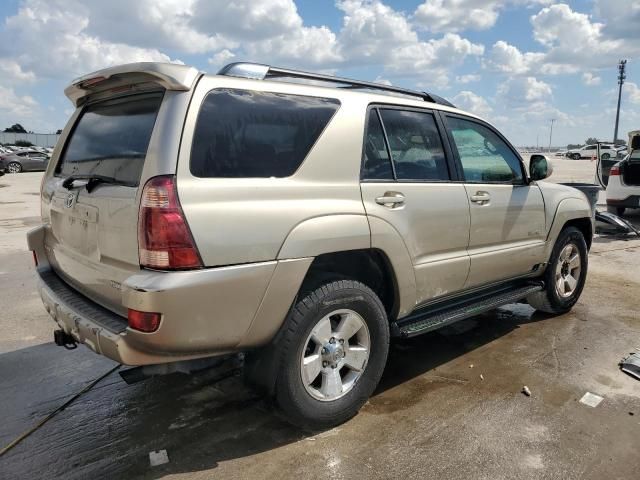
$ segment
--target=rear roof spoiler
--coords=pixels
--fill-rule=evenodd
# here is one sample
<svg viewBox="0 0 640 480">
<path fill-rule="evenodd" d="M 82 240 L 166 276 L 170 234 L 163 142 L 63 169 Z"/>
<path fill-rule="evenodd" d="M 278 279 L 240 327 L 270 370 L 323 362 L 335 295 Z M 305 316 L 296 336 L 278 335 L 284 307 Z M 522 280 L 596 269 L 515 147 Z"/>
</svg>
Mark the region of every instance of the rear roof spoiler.
<svg viewBox="0 0 640 480">
<path fill-rule="evenodd" d="M 201 73 L 195 68 L 179 64 L 150 62 L 138 62 L 102 69 L 76 79 L 65 89 L 65 94 L 76 107 L 82 104 L 88 95 L 134 83 L 155 83 L 168 90 L 189 91 Z"/>
</svg>

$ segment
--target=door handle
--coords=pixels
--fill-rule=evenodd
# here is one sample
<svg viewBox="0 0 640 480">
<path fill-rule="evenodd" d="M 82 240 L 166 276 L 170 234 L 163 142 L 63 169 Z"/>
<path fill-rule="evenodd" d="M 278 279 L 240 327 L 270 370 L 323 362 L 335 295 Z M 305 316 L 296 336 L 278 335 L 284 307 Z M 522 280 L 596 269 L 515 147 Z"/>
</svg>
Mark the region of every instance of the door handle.
<svg viewBox="0 0 640 480">
<path fill-rule="evenodd" d="M 376 203 L 388 207 L 393 208 L 404 204 L 405 198 L 403 194 L 399 192 L 395 192 L 389 191 L 390 192 L 385 192 L 383 196 L 377 197 L 375 199 Z"/>
<path fill-rule="evenodd" d="M 470 200 L 475 203 L 482 204 L 480 205 L 487 204 L 491 200 L 491 196 L 488 192 L 484 191 L 478 191 L 475 195 L 471 195 Z"/>
</svg>

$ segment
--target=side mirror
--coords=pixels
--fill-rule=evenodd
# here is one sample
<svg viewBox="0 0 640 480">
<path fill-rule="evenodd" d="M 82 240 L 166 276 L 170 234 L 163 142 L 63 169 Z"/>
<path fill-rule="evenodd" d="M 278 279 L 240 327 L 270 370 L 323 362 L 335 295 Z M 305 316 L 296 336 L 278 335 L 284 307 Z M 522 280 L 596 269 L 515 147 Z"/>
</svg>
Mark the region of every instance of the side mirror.
<svg viewBox="0 0 640 480">
<path fill-rule="evenodd" d="M 551 162 L 543 155 L 537 154 L 531 155 L 530 161 L 529 168 L 531 180 L 536 181 L 545 179 L 551 176 L 553 172 L 553 167 Z"/>
</svg>

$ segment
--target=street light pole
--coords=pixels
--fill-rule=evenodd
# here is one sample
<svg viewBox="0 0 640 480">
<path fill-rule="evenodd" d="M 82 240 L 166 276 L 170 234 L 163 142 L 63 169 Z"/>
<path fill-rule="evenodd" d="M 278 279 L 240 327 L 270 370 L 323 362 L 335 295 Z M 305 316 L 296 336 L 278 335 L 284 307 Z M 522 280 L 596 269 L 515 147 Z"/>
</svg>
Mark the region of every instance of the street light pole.
<svg viewBox="0 0 640 480">
<path fill-rule="evenodd" d="M 620 116 L 621 101 L 622 87 L 626 78 L 626 74 L 625 72 L 627 60 L 620 60 L 618 65 L 618 69 L 619 73 L 618 78 L 619 91 L 618 96 L 616 117 L 614 135 L 613 142 L 615 146 L 618 139 L 619 116 Z"/>
<path fill-rule="evenodd" d="M 553 129 L 553 125 L 556 120 L 555 118 L 550 120 L 551 122 L 549 140 L 549 146 L 548 151 L 549 153 L 551 152 L 551 148 Z"/>
</svg>

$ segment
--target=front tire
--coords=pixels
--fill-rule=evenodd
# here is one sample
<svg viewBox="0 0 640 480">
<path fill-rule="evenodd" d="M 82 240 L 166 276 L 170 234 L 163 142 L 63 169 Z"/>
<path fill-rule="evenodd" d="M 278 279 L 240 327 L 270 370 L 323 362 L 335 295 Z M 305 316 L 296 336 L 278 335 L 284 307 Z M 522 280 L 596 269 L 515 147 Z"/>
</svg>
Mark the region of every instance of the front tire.
<svg viewBox="0 0 640 480">
<path fill-rule="evenodd" d="M 544 276 L 545 287 L 542 291 L 531 294 L 527 298 L 527 302 L 537 310 L 552 314 L 561 314 L 570 311 L 581 295 L 586 279 L 588 264 L 588 255 L 587 246 L 582 232 L 574 227 L 568 227 L 561 232 L 557 240 Z"/>
<path fill-rule="evenodd" d="M 276 382 L 276 401 L 285 418 L 293 424 L 312 430 L 329 428 L 342 423 L 354 416 L 374 391 L 385 367 L 389 345 L 389 326 L 385 310 L 378 296 L 369 288 L 360 282 L 348 280 L 342 280 L 328 283 L 305 295 L 293 308 L 284 327 L 284 334 L 280 341 L 279 365 Z"/>
<path fill-rule="evenodd" d="M 22 170 L 22 166 L 20 163 L 16 162 L 9 162 L 6 169 L 8 173 L 20 173 Z"/>
<path fill-rule="evenodd" d="M 579 160 L 581 159 L 581 155 L 576 153 L 577 154 L 573 154 L 571 158 L 575 160 Z"/>
</svg>

